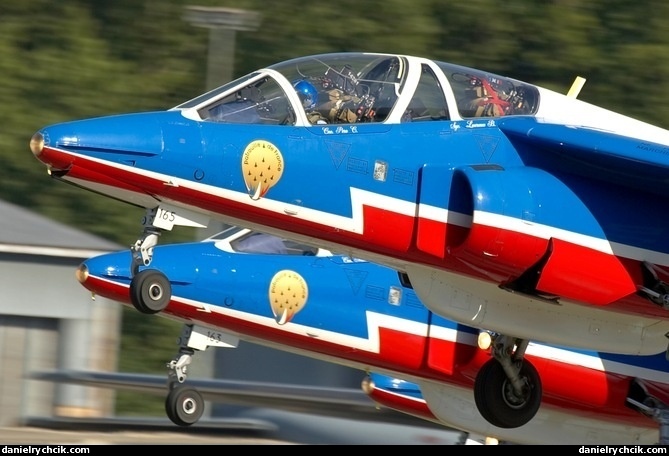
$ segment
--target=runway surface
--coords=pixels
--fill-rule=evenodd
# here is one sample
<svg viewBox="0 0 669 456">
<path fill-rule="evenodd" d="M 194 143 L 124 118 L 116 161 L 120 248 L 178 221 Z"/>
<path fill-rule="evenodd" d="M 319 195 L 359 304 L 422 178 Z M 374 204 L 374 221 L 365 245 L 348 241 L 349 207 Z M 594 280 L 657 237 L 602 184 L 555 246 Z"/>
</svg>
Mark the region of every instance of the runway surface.
<svg viewBox="0 0 669 456">
<path fill-rule="evenodd" d="M 344 445 L 375 445 L 379 444 L 408 445 L 450 445 L 462 443 L 462 433 L 448 429 L 354 420 L 285 412 L 268 409 L 255 409 L 243 416 L 232 419 L 221 419 L 203 420 L 190 427 L 179 427 L 162 418 L 114 418 L 108 419 L 34 418 L 27 420 L 24 426 L 0 427 L 0 445 L 133 445 L 137 444 L 150 445 L 289 445 L 293 444 Z"/>
<path fill-rule="evenodd" d="M 5 427 L 0 429 L 0 445 L 118 445 L 133 445 L 137 444 L 148 445 L 275 445 L 290 444 L 290 442 L 253 436 L 202 434 L 197 434 L 181 432 L 153 431 L 115 430 L 105 432 L 95 431 L 57 430 L 33 427 Z"/>
</svg>

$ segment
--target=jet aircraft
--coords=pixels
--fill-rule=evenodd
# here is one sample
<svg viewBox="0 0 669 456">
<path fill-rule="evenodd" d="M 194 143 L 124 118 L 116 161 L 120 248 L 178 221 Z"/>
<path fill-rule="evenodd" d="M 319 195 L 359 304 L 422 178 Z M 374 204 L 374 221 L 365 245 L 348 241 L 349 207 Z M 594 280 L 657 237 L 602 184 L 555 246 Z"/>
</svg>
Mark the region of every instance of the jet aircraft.
<svg viewBox="0 0 669 456">
<path fill-rule="evenodd" d="M 576 99 L 574 92 L 564 94 L 482 70 L 412 56 L 363 53 L 336 53 L 295 58 L 258 70 L 165 111 L 122 114 L 45 126 L 30 141 L 31 151 L 55 178 L 147 209 L 142 234 L 131 246 L 133 270 L 151 264 L 160 233 L 180 225 L 206 227 L 211 219 L 244 226 L 388 266 L 400 271 L 428 310 L 447 319 L 490 331 L 493 359 L 500 365 L 481 370 L 479 392 L 501 370 L 517 396 L 523 380 L 535 382 L 534 391 L 541 391 L 540 379 L 528 362 L 521 362 L 530 341 L 622 354 L 651 355 L 666 351 L 669 328 L 669 225 L 667 171 L 669 167 L 669 131 Z"/>
<path fill-rule="evenodd" d="M 156 246 L 152 264 L 133 270 L 130 250 L 106 254 L 86 260 L 77 268 L 76 277 L 90 292 L 125 303 L 148 315 L 154 314 L 184 322 L 177 355 L 168 363 L 167 414 L 176 425 L 189 426 L 203 416 L 203 396 L 187 383 L 187 371 L 195 353 L 210 347 L 236 347 L 241 339 L 355 368 L 378 375 L 366 383 L 365 390 L 379 404 L 466 432 L 516 443 L 629 444 L 654 444 L 661 432 L 669 386 L 664 352 L 653 356 L 624 355 L 578 350 L 536 343 L 529 343 L 525 355 L 530 362 L 523 369 L 526 379 L 520 379 L 522 395 L 515 395 L 500 363 L 491 361 L 490 351 L 479 346 L 489 333 L 445 319 L 425 308 L 404 275 L 387 267 L 234 226 L 217 236 L 200 242 Z M 402 379 L 409 388 L 391 386 L 387 377 Z M 530 381 L 541 374 L 543 395 L 535 390 L 540 383 Z M 476 381 L 483 375 L 487 382 Z"/>
</svg>

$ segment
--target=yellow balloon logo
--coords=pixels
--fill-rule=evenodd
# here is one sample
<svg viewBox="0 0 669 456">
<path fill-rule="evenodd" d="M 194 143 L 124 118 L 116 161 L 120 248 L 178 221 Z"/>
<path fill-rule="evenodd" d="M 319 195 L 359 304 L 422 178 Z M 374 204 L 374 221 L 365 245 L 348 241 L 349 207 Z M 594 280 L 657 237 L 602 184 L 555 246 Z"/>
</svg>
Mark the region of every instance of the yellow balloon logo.
<svg viewBox="0 0 669 456">
<path fill-rule="evenodd" d="M 274 317 L 278 324 L 282 325 L 291 321 L 296 314 L 305 306 L 308 298 L 308 288 L 306 282 L 302 276 L 296 272 L 288 270 L 282 270 L 275 274 L 270 282 L 269 293 L 269 298 L 270 304 Z"/>
<path fill-rule="evenodd" d="M 278 182 L 283 172 L 284 165 L 282 155 L 276 146 L 267 141 L 261 140 L 255 140 L 245 148 L 242 159 L 242 171 L 249 196 L 255 201 L 266 194 L 268 190 Z"/>
</svg>

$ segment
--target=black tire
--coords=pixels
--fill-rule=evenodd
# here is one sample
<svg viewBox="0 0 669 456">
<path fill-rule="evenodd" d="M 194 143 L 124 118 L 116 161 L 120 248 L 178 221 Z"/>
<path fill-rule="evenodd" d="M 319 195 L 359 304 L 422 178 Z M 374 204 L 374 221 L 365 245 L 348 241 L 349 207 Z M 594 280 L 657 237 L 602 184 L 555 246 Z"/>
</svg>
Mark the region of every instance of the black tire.
<svg viewBox="0 0 669 456">
<path fill-rule="evenodd" d="M 168 396 L 166 397 L 165 404 L 165 411 L 167 416 L 173 423 L 178 424 L 178 419 L 175 414 L 176 410 L 176 406 L 173 405 L 171 401 L 170 396 L 172 393 L 173 389 L 177 388 L 177 386 L 170 386 Z"/>
<path fill-rule="evenodd" d="M 169 390 L 165 403 L 166 414 L 173 423 L 179 426 L 189 426 L 195 423 L 202 417 L 204 410 L 204 400 L 198 391 L 189 387 L 177 386 Z"/>
<path fill-rule="evenodd" d="M 502 428 L 517 428 L 529 422 L 536 414 L 541 404 L 542 396 L 542 387 L 540 378 L 534 365 L 523 359 L 519 374 L 526 386 L 523 396 L 519 397 L 513 394 L 511 385 L 501 364 L 496 359 L 491 359 L 483 365 L 476 377 L 474 390 L 475 402 L 480 413 L 490 424 Z"/>
<path fill-rule="evenodd" d="M 136 274 L 133 278 L 130 285 L 130 296 L 133 306 L 140 312 L 146 314 L 155 314 L 165 309 L 169 303 L 171 298 L 171 285 L 169 281 L 163 273 L 157 270 L 151 269 L 145 269 Z"/>
</svg>

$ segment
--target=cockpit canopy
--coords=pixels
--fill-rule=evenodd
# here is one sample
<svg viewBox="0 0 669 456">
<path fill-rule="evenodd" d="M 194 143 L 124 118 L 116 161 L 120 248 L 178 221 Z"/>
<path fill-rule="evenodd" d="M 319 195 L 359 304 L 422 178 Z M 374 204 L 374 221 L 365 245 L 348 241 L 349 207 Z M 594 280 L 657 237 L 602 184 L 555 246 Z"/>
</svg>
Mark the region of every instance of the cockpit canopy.
<svg viewBox="0 0 669 456">
<path fill-rule="evenodd" d="M 200 119 L 223 123 L 283 125 L 378 122 L 394 123 L 424 121 L 456 120 L 480 117 L 493 117 L 535 114 L 539 104 L 539 93 L 536 87 L 516 80 L 457 65 L 407 56 L 358 53 L 336 53 L 297 58 L 279 63 L 247 75 L 180 105 L 174 109 L 195 110 Z M 304 103 L 304 96 L 309 94 L 309 103 Z"/>
</svg>

